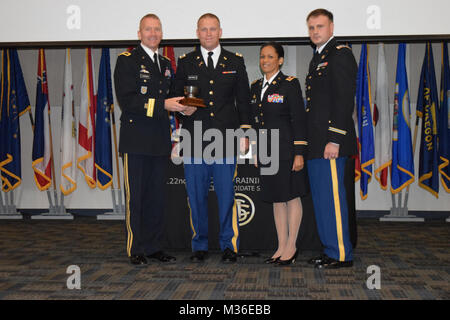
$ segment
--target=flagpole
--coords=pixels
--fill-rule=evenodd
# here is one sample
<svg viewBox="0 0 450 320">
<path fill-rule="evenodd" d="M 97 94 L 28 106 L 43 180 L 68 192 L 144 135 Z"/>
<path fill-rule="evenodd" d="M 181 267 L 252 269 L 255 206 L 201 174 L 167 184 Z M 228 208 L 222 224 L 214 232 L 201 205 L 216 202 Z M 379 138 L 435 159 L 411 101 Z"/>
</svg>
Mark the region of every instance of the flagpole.
<svg viewBox="0 0 450 320">
<path fill-rule="evenodd" d="M 50 100 L 47 98 L 48 109 L 47 114 L 48 119 L 49 141 L 50 161 L 53 187 L 54 201 L 52 201 L 51 196 L 51 191 L 48 189 L 46 190 L 49 202 L 49 213 L 45 214 L 32 216 L 32 219 L 61 219 L 59 218 L 68 219 L 73 219 L 73 215 L 65 215 L 64 212 L 59 210 L 57 192 L 56 179 L 54 162 L 53 141 L 52 136 L 51 115 Z M 44 64 L 43 66 L 46 70 L 45 61 L 45 53 L 43 51 L 44 60 Z M 47 96 L 48 94 L 48 82 L 47 84 Z M 44 51 L 44 49 L 41 50 Z"/>
<path fill-rule="evenodd" d="M 98 220 L 125 220 L 125 211 L 123 201 L 121 186 L 120 176 L 119 157 L 117 143 L 116 123 L 115 119 L 114 96 L 113 92 L 111 92 L 112 95 L 109 104 L 109 114 L 111 122 L 114 147 L 114 153 L 116 169 L 117 177 L 117 186 L 118 187 L 114 188 L 114 179 L 112 176 L 111 187 L 111 191 L 113 210 L 112 214 L 108 212 L 97 216 Z M 109 49 L 107 49 L 108 57 L 109 61 L 105 61 L 108 69 L 111 61 L 109 54 Z M 106 75 L 106 79 L 107 83 L 110 79 L 110 77 Z M 114 170 L 111 167 L 112 175 Z M 103 58 L 103 48 L 102 50 L 102 60 Z M 107 74 L 110 72 L 107 68 Z M 99 81 L 99 87 L 100 85 L 100 79 Z"/>
<path fill-rule="evenodd" d="M 393 207 L 390 214 L 380 218 L 380 221 L 394 221 L 398 222 L 419 221 L 424 221 L 423 218 L 419 218 L 413 215 L 408 215 L 408 210 L 407 206 L 409 194 L 409 185 L 407 185 L 406 192 L 404 201 L 404 205 L 402 208 L 402 196 L 403 190 L 398 191 L 398 201 L 396 206 L 395 201 L 395 193 L 392 194 Z M 408 83 L 410 83 L 409 78 L 410 73 L 409 70 L 409 46 L 404 45 L 405 55 L 404 68 L 404 72 L 406 72 L 406 88 L 403 94 L 408 94 Z M 399 71 L 400 73 L 399 67 L 401 59 L 400 53 L 401 45 L 403 44 L 399 44 L 398 55 L 397 70 L 396 83 L 403 80 L 399 78 Z M 414 154 L 417 129 L 417 124 L 414 138 L 414 143 L 412 146 L 412 161 L 414 161 Z M 391 165 L 391 176 L 392 178 L 392 173 L 397 163 L 394 163 L 394 158 Z M 391 180 L 391 189 L 394 190 L 393 183 Z M 408 130 L 410 130 L 410 125 L 407 121 Z M 414 174 L 414 170 L 412 170 L 412 174 Z M 408 105 L 409 103 L 409 96 L 408 98 Z M 402 110 L 399 108 L 399 112 Z M 411 137 L 409 134 L 409 140 Z M 395 121 L 395 118 L 392 120 Z M 409 116 L 410 119 L 410 113 Z"/>
<path fill-rule="evenodd" d="M 34 123 L 31 109 L 30 107 L 29 112 L 29 117 L 32 129 L 32 132 L 34 132 Z"/>
<path fill-rule="evenodd" d="M 413 160 L 415 157 L 415 153 L 417 138 L 418 129 L 420 118 L 419 118 L 416 113 L 416 119 L 414 132 L 413 143 L 413 147 L 412 145 L 413 151 Z M 408 211 L 407 210 L 407 206 L 408 202 L 410 185 L 409 184 L 406 188 L 405 201 L 403 206 L 404 210 Z"/>
<path fill-rule="evenodd" d="M 0 215 L 6 213 L 6 212 L 3 199 L 3 193 L 4 193 L 1 189 L 0 191 Z"/>
</svg>

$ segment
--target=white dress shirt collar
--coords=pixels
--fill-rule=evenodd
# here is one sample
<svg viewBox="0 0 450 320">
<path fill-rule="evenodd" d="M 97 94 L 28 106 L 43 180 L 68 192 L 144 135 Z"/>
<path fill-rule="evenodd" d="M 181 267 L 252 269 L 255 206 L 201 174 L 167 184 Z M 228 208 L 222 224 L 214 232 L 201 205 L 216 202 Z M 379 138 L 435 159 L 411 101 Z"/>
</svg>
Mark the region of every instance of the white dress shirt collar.
<svg viewBox="0 0 450 320">
<path fill-rule="evenodd" d="M 331 36 L 325 44 L 324 44 L 320 47 L 315 50 L 320 54 L 326 46 L 334 37 L 335 36 Z"/>
<path fill-rule="evenodd" d="M 215 68 L 216 66 L 218 61 L 221 53 L 221 46 L 219 45 L 214 49 L 210 51 L 213 52 L 212 58 L 214 65 Z M 208 52 L 211 52 L 201 46 L 200 49 L 206 66 L 207 66 L 208 56 Z"/>
<path fill-rule="evenodd" d="M 275 78 L 278 74 L 279 74 L 280 70 L 275 74 L 268 80 L 267 80 L 265 76 L 264 76 L 263 80 L 264 78 L 263 83 L 263 88 L 265 84 L 267 81 L 269 84 L 270 86 L 270 84 Z"/>
<path fill-rule="evenodd" d="M 140 44 L 144 51 L 148 54 L 152 61 L 154 61 L 154 55 L 155 53 L 158 54 L 158 51 L 156 51 L 156 52 L 144 45 L 145 44 L 140 43 Z M 159 66 L 159 61 L 157 61 L 158 63 Z"/>
<path fill-rule="evenodd" d="M 268 87 L 280 72 L 280 70 L 275 74 L 268 80 L 267 80 L 264 75 L 263 82 L 263 86 L 261 92 L 261 100 L 262 100 L 266 90 L 267 90 Z M 270 84 L 266 86 L 266 83 Z"/>
</svg>

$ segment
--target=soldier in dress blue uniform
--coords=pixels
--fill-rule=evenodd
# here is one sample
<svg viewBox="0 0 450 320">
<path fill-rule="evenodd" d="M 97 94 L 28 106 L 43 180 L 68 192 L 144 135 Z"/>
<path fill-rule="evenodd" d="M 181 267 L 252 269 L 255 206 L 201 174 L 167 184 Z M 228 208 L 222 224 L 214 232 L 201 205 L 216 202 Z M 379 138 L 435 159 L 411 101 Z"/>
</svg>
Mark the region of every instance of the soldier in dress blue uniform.
<svg viewBox="0 0 450 320">
<path fill-rule="evenodd" d="M 274 218 L 278 237 L 278 248 L 271 258 L 266 259 L 265 263 L 276 263 L 280 265 L 288 265 L 294 263 L 298 253 L 296 245 L 299 228 L 302 223 L 303 211 L 301 197 L 309 193 L 309 184 L 306 169 L 304 165 L 304 158 L 307 149 L 306 132 L 306 114 L 300 85 L 298 79 L 292 76 L 286 76 L 280 70 L 284 60 L 284 49 L 279 43 L 271 42 L 262 45 L 260 51 L 260 68 L 264 74 L 264 77 L 252 83 L 251 88 L 252 127 L 258 130 L 261 138 L 262 135 L 271 136 L 271 130 L 278 130 L 280 138 L 274 142 L 278 144 L 278 149 L 272 145 L 270 136 L 267 139 L 268 145 L 264 146 L 262 141 L 259 141 L 257 149 L 266 147 L 271 155 L 278 150 L 279 164 L 278 172 L 273 175 L 260 174 L 261 196 L 262 201 L 273 203 Z M 315 224 L 308 223 L 309 233 L 317 233 Z M 314 222 L 314 217 L 305 221 Z M 305 214 L 313 216 L 312 211 Z M 264 167 L 259 162 L 257 166 Z"/>
<path fill-rule="evenodd" d="M 313 11 L 307 16 L 307 23 L 310 37 L 315 49 L 315 54 L 310 64 L 305 86 L 307 104 L 306 108 L 308 129 L 308 170 L 319 235 L 324 247 L 324 252 L 321 256 L 310 259 L 309 262 L 319 268 L 332 268 L 349 267 L 353 265 L 353 251 L 349 231 L 347 193 L 352 191 L 346 191 L 345 178 L 346 165 L 348 158 L 357 153 L 355 128 L 352 116 L 356 86 L 357 64 L 350 48 L 337 45 L 336 41 L 333 36 L 333 14 L 325 9 L 318 9 Z"/>
<path fill-rule="evenodd" d="M 218 17 L 209 13 L 201 16 L 197 23 L 197 35 L 200 41 L 200 47 L 194 51 L 180 57 L 177 68 L 174 91 L 176 95 L 183 95 L 185 85 L 195 86 L 199 88 L 198 97 L 204 100 L 206 107 L 190 107 L 182 114 L 178 114 L 183 128 L 190 133 L 192 141 L 202 139 L 197 134 L 202 134 L 209 129 L 216 129 L 220 131 L 224 138 L 226 129 L 249 128 L 249 110 L 250 94 L 248 78 L 242 54 L 231 53 L 220 46 L 220 39 L 222 31 Z M 192 235 L 192 261 L 202 261 L 206 258 L 208 251 L 208 193 L 212 177 L 218 200 L 220 226 L 219 243 L 223 253 L 222 262 L 235 262 L 239 246 L 239 231 L 237 207 L 234 197 L 234 180 L 237 168 L 235 154 L 213 155 L 213 162 L 206 163 L 203 154 L 192 154 L 189 158 L 184 154 L 184 167 L 187 193 L 191 214 L 190 218 Z M 194 126 L 199 124 L 203 127 L 201 132 L 194 132 Z M 247 145 L 248 148 L 248 140 L 244 140 Z"/>
<path fill-rule="evenodd" d="M 166 172 L 171 150 L 170 127 L 168 115 L 168 111 L 182 111 L 187 108 L 177 102 L 184 96 L 167 99 L 171 84 L 172 70 L 170 60 L 157 54 L 159 44 L 162 38 L 162 29 L 160 20 L 155 14 L 148 14 L 141 19 L 138 34 L 141 43 L 131 52 L 125 52 L 119 55 L 114 73 L 115 89 L 122 113 L 121 118 L 119 152 L 123 154 L 126 207 L 126 229 L 127 235 L 126 244 L 127 254 L 132 265 L 142 265 L 147 263 L 147 258 L 163 262 L 173 262 L 175 258 L 161 251 L 166 179 Z"/>
</svg>

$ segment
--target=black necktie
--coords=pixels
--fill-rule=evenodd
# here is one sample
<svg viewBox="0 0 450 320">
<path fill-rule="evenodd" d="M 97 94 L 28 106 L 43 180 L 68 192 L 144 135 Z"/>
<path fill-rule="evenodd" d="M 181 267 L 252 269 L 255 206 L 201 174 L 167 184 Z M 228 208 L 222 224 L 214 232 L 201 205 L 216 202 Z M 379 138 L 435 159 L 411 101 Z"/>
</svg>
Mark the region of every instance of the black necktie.
<svg viewBox="0 0 450 320">
<path fill-rule="evenodd" d="M 315 51 L 313 58 L 313 62 L 316 67 L 319 64 L 320 60 L 320 53 L 317 51 Z"/>
<path fill-rule="evenodd" d="M 208 66 L 208 70 L 212 73 L 214 70 L 214 64 L 212 59 L 212 55 L 215 53 L 211 52 L 208 52 L 208 62 L 207 60 Z"/>
<path fill-rule="evenodd" d="M 153 60 L 153 62 L 158 71 L 161 72 L 158 64 L 158 57 L 157 53 L 154 53 Z"/>
<path fill-rule="evenodd" d="M 262 100 L 264 96 L 263 92 L 265 93 L 264 89 L 267 87 L 268 87 L 269 83 L 267 80 L 263 86 L 262 85 L 261 94 L 261 100 Z"/>
</svg>

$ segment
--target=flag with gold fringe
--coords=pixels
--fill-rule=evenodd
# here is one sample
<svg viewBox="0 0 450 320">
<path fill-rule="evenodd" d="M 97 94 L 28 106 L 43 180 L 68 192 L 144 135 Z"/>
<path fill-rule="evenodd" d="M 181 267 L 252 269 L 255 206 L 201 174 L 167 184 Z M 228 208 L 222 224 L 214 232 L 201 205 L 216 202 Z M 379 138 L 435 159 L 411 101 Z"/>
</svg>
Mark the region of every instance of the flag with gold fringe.
<svg viewBox="0 0 450 320">
<path fill-rule="evenodd" d="M 385 57 L 384 44 L 379 42 L 378 47 L 377 77 L 374 110 L 375 138 L 375 166 L 374 175 L 383 190 L 388 189 L 388 175 L 389 167 L 391 164 L 391 120 L 389 99 L 388 92 L 388 77 Z"/>
<path fill-rule="evenodd" d="M 77 166 L 83 173 L 86 181 L 90 188 L 96 188 L 96 172 L 94 163 L 95 151 L 95 125 L 96 103 L 96 86 L 95 84 L 94 65 L 90 48 L 86 48 L 83 69 L 83 75 L 81 89 L 80 116 L 79 115 L 78 136 L 77 161 Z"/>
<path fill-rule="evenodd" d="M 113 106 L 113 100 L 111 76 L 110 59 L 109 48 L 102 48 L 102 53 L 101 57 L 99 75 L 97 97 L 97 110 L 95 130 L 96 130 L 95 139 L 95 166 L 97 170 L 97 184 L 100 189 L 104 190 L 111 186 L 113 174 L 112 161 L 111 128 L 111 120 L 110 113 Z"/>
<path fill-rule="evenodd" d="M 447 193 L 450 193 L 450 70 L 449 63 L 448 44 L 446 42 L 442 44 L 442 61 L 441 74 L 440 97 L 439 122 L 438 128 L 439 130 L 439 171 L 441 175 L 441 182 Z"/>
<path fill-rule="evenodd" d="M 398 46 L 398 52 L 395 89 L 393 117 L 392 148 L 391 183 L 391 192 L 395 194 L 399 192 L 410 184 L 414 182 L 414 163 L 411 134 L 411 125 L 410 104 L 406 66 L 406 44 L 401 42 Z"/>
<path fill-rule="evenodd" d="M 419 186 L 425 189 L 438 198 L 439 188 L 438 157 L 438 144 L 437 115 L 438 99 L 433 54 L 431 44 L 429 41 L 426 45 L 425 55 L 422 67 L 419 85 L 416 113 L 418 117 L 422 119 L 422 124 L 420 145 L 419 166 Z"/>
<path fill-rule="evenodd" d="M 358 126 L 360 149 L 360 163 L 361 168 L 360 187 L 360 195 L 363 200 L 367 198 L 368 194 L 368 184 L 371 181 L 373 165 L 375 160 L 373 126 L 371 101 L 370 80 L 370 73 L 369 69 L 367 44 L 362 44 L 360 59 L 357 77 L 356 100 L 356 104 L 358 120 Z"/>
<path fill-rule="evenodd" d="M 0 105 L 0 169 L 2 184 L 2 190 L 8 192 L 18 187 L 21 183 L 21 146 L 20 123 L 19 119 L 21 115 L 30 110 L 30 103 L 22 72 L 18 55 L 16 49 L 2 49 L 2 71 L 1 82 Z"/>
<path fill-rule="evenodd" d="M 52 162 L 51 137 L 50 132 L 51 132 L 49 119 L 50 113 L 50 106 L 48 94 L 48 87 L 45 54 L 44 49 L 39 49 L 38 60 L 37 85 L 36 94 L 35 123 L 33 138 L 32 163 L 34 174 L 35 183 L 39 190 L 46 190 L 52 185 Z"/>
<path fill-rule="evenodd" d="M 64 195 L 68 195 L 76 189 L 76 169 L 75 164 L 77 131 L 76 127 L 74 106 L 73 91 L 72 69 L 71 58 L 71 52 L 69 48 L 67 48 L 65 58 L 64 81 L 63 97 L 61 121 L 61 177 L 60 190 Z"/>
</svg>

